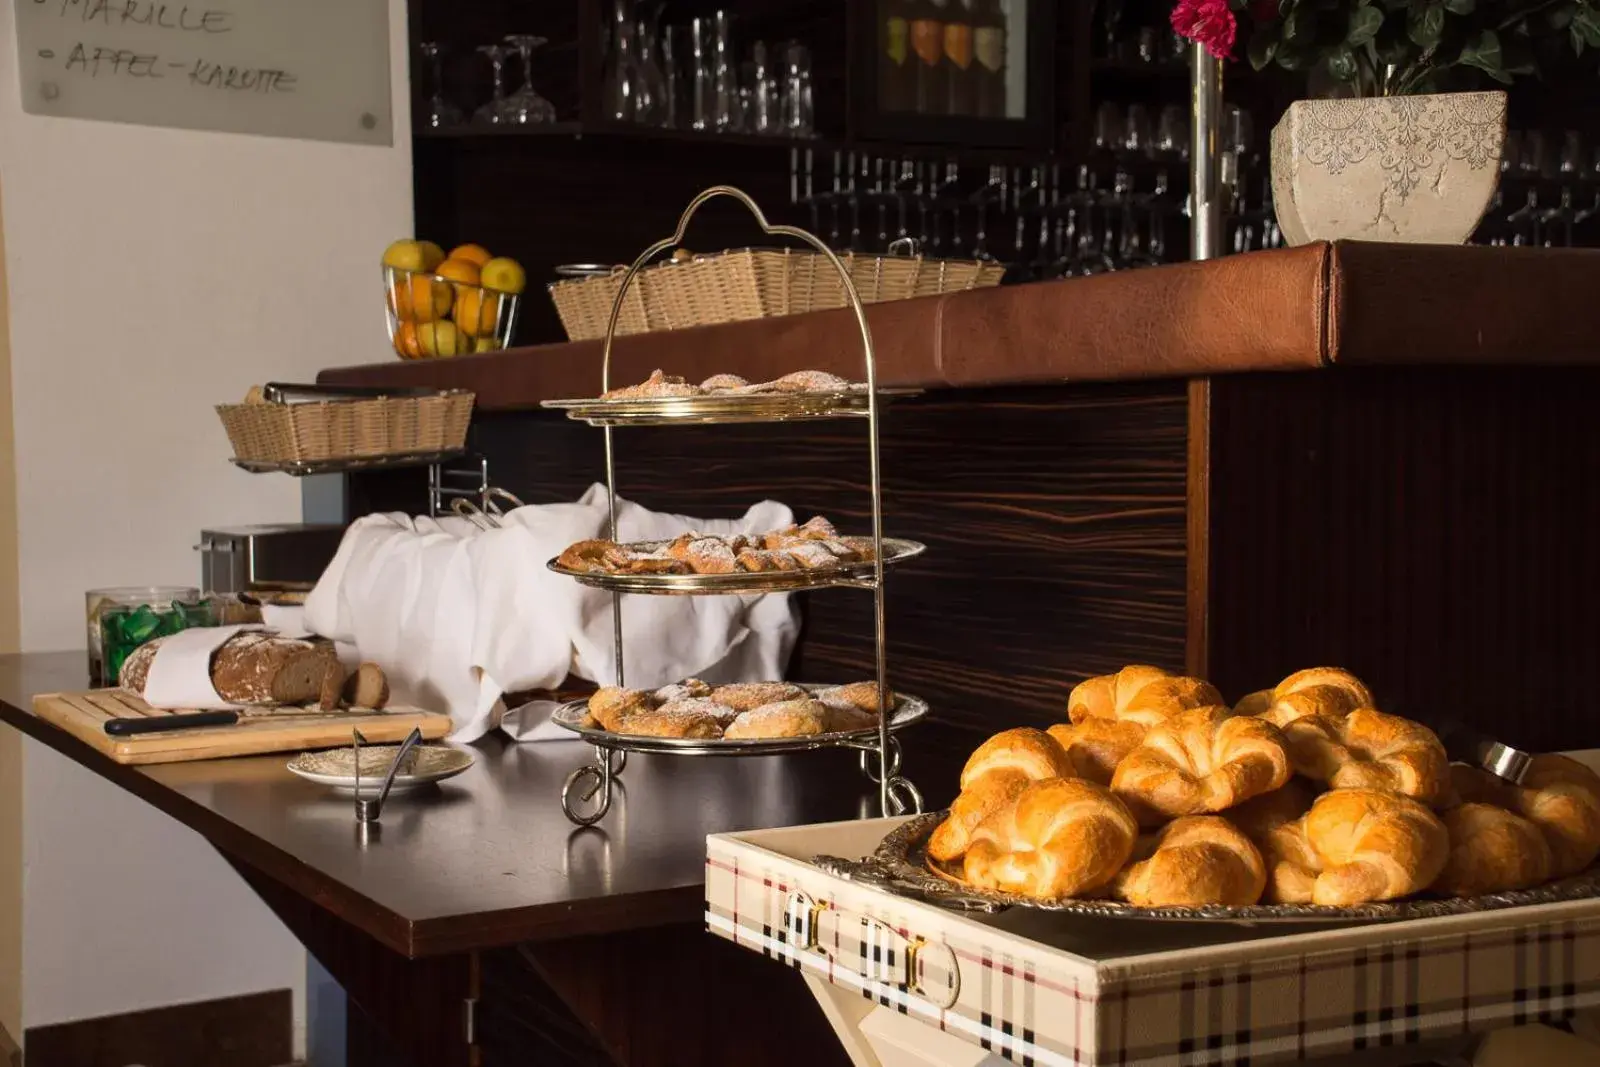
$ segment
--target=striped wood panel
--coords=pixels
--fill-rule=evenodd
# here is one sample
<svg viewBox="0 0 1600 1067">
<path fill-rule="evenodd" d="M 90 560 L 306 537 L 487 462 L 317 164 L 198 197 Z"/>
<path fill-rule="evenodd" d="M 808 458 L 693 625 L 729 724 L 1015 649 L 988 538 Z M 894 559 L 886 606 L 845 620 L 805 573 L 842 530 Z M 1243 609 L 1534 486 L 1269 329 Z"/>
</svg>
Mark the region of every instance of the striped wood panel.
<svg viewBox="0 0 1600 1067">
<path fill-rule="evenodd" d="M 1600 723 L 1591 710 L 1600 625 L 1591 599 L 1600 591 L 1600 556 L 1594 549 L 1600 522 L 1600 440 L 1593 414 L 1600 369 L 1332 370 L 1319 374 L 1232 376 L 1211 382 L 1210 676 L 1229 696 L 1270 684 L 1292 670 L 1324 662 L 1347 666 L 1370 682 L 1384 708 L 1417 718 L 1449 714 L 1536 749 L 1600 746 Z"/>
<path fill-rule="evenodd" d="M 934 393 L 887 407 L 882 442 L 886 533 L 927 542 L 926 556 L 892 569 L 888 587 L 892 681 L 930 699 L 937 719 L 968 732 L 1056 719 L 1074 682 L 1138 659 L 1179 669 L 1184 661 L 1185 383 Z M 788 503 L 801 519 L 818 512 L 853 530 L 869 529 L 865 422 L 856 420 L 781 425 L 619 430 L 617 436 L 621 493 L 650 507 L 709 517 L 733 515 L 766 496 Z M 572 499 L 603 476 L 601 432 L 549 414 L 481 415 L 474 424 L 474 445 L 489 457 L 493 480 L 530 502 Z M 799 678 L 849 678 L 871 674 L 871 598 L 856 591 L 809 593 L 803 638 L 790 675 Z M 378 472 L 354 480 L 352 512 L 420 506 L 416 474 Z"/>
</svg>

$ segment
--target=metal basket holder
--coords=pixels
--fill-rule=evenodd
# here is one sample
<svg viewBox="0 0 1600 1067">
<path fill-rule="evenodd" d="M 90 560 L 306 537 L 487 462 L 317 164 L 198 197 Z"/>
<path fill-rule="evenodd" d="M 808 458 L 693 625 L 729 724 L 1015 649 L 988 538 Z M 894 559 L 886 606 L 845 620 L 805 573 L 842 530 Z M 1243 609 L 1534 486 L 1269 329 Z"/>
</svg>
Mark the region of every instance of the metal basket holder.
<svg viewBox="0 0 1600 1067">
<path fill-rule="evenodd" d="M 823 255 L 838 273 L 859 329 L 865 360 L 874 564 L 871 575 L 849 584 L 873 592 L 876 672 L 880 704 L 877 737 L 871 740 L 841 739 L 834 746 L 859 749 L 862 771 L 878 788 L 880 810 L 885 816 L 922 811 L 923 798 L 913 783 L 902 775 L 900 742 L 890 733 L 890 711 L 883 696 L 888 693 L 879 417 L 879 399 L 875 350 L 861 300 L 844 265 L 826 244 L 804 229 L 770 223 L 754 200 L 738 188 L 718 185 L 699 193 L 683 212 L 674 234 L 651 245 L 627 268 L 614 299 L 604 339 L 601 396 L 611 389 L 611 361 L 613 344 L 625 296 L 640 270 L 661 253 L 683 243 L 688 224 L 705 203 L 725 196 L 746 206 L 765 235 L 789 237 L 807 244 Z M 595 760 L 578 768 L 567 778 L 562 791 L 562 808 L 572 822 L 590 826 L 604 817 L 611 806 L 614 781 L 625 767 L 631 743 L 621 734 L 614 745 L 595 745 Z M 615 467 L 612 423 L 602 423 L 611 540 L 617 540 Z M 617 686 L 625 685 L 621 592 L 612 592 Z M 710 755 L 706 750 L 686 749 L 684 755 Z"/>
</svg>

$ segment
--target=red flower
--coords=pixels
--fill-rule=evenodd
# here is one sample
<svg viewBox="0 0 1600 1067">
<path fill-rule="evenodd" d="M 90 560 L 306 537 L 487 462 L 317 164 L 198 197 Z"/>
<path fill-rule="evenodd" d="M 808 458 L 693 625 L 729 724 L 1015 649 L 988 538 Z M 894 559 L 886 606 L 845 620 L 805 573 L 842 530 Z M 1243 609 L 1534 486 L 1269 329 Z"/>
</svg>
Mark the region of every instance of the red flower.
<svg viewBox="0 0 1600 1067">
<path fill-rule="evenodd" d="M 1236 20 L 1228 5 L 1228 0 L 1179 0 L 1171 16 L 1171 24 L 1180 35 L 1204 45 L 1211 54 L 1218 58 L 1229 58 L 1236 39 Z"/>
</svg>

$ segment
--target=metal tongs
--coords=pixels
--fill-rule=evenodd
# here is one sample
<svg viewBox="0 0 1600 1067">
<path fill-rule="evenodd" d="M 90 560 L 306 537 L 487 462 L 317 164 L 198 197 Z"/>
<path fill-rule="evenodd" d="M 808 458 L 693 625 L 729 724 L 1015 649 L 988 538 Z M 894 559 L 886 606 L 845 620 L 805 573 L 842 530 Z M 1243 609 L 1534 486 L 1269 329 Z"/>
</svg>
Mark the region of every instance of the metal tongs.
<svg viewBox="0 0 1600 1067">
<path fill-rule="evenodd" d="M 451 503 L 451 510 L 457 515 L 466 519 L 484 531 L 500 528 L 500 519 L 505 513 L 496 500 L 503 499 L 516 508 L 524 506 L 523 502 L 513 494 L 497 487 L 490 487 L 483 492 L 483 503 L 480 504 L 466 497 L 458 497 Z"/>
<path fill-rule="evenodd" d="M 355 760 L 355 810 L 358 823 L 375 823 L 380 819 L 382 808 L 392 787 L 395 778 L 404 763 L 408 769 L 414 766 L 416 754 L 414 750 L 423 738 L 420 727 L 413 729 L 400 746 L 388 769 L 377 795 L 370 799 L 362 797 L 360 749 L 368 743 L 358 728 L 353 729 Z M 408 756 L 411 762 L 407 764 Z"/>
<path fill-rule="evenodd" d="M 1465 763 L 1476 768 L 1480 768 L 1513 785 L 1519 785 L 1526 774 L 1533 756 L 1453 719 L 1442 719 L 1435 725 L 1435 731 L 1452 762 Z"/>
</svg>

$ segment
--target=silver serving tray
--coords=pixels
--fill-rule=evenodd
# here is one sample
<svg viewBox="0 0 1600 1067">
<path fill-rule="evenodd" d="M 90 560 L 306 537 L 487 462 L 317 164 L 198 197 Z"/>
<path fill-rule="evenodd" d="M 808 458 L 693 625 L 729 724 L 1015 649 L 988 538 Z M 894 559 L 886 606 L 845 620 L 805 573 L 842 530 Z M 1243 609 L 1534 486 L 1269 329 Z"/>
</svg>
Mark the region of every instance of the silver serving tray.
<svg viewBox="0 0 1600 1067">
<path fill-rule="evenodd" d="M 564 703 L 554 712 L 552 721 L 597 746 L 637 752 L 700 756 L 753 756 L 789 753 L 836 747 L 876 749 L 877 728 L 790 738 L 751 739 L 714 739 L 646 737 L 610 732 L 596 726 L 583 725 L 588 703 L 586 698 Z M 896 732 L 923 719 L 930 709 L 923 699 L 904 693 L 896 693 L 896 704 L 890 715 L 889 731 Z M 803 684 L 802 688 L 812 691 L 830 688 L 829 684 Z"/>
<path fill-rule="evenodd" d="M 871 560 L 789 571 L 737 572 L 722 574 L 612 574 L 583 571 L 563 567 L 553 558 L 547 565 L 550 570 L 571 577 L 585 585 L 616 592 L 668 595 L 763 593 L 826 588 L 832 586 L 870 586 L 876 570 Z M 927 549 L 921 542 L 885 537 L 882 541 L 884 566 L 889 566 L 918 556 Z M 629 547 L 650 553 L 667 545 L 670 541 L 632 543 Z"/>
<path fill-rule="evenodd" d="M 1600 864 L 1572 877 L 1529 889 L 1467 898 L 1419 898 L 1335 908 L 1308 904 L 1262 904 L 1246 906 L 1141 907 L 1107 899 L 1071 899 L 1043 900 L 975 888 L 957 882 L 952 874 L 937 874 L 925 848 L 931 834 L 949 813 L 936 812 L 915 816 L 888 834 L 871 857 L 859 861 L 819 855 L 814 862 L 827 871 L 845 879 L 871 885 L 890 893 L 956 909 L 989 912 L 1019 908 L 1112 918 L 1178 921 L 1283 922 L 1394 921 L 1457 915 L 1600 896 Z"/>
<path fill-rule="evenodd" d="M 723 394 L 677 397 L 608 398 L 544 400 L 541 407 L 565 411 L 569 418 L 597 426 L 633 426 L 679 424 L 719 424 L 798 421 L 868 416 L 870 398 L 864 385 L 848 390 L 829 392 Z M 920 388 L 878 389 L 879 402 L 921 394 Z"/>
</svg>

